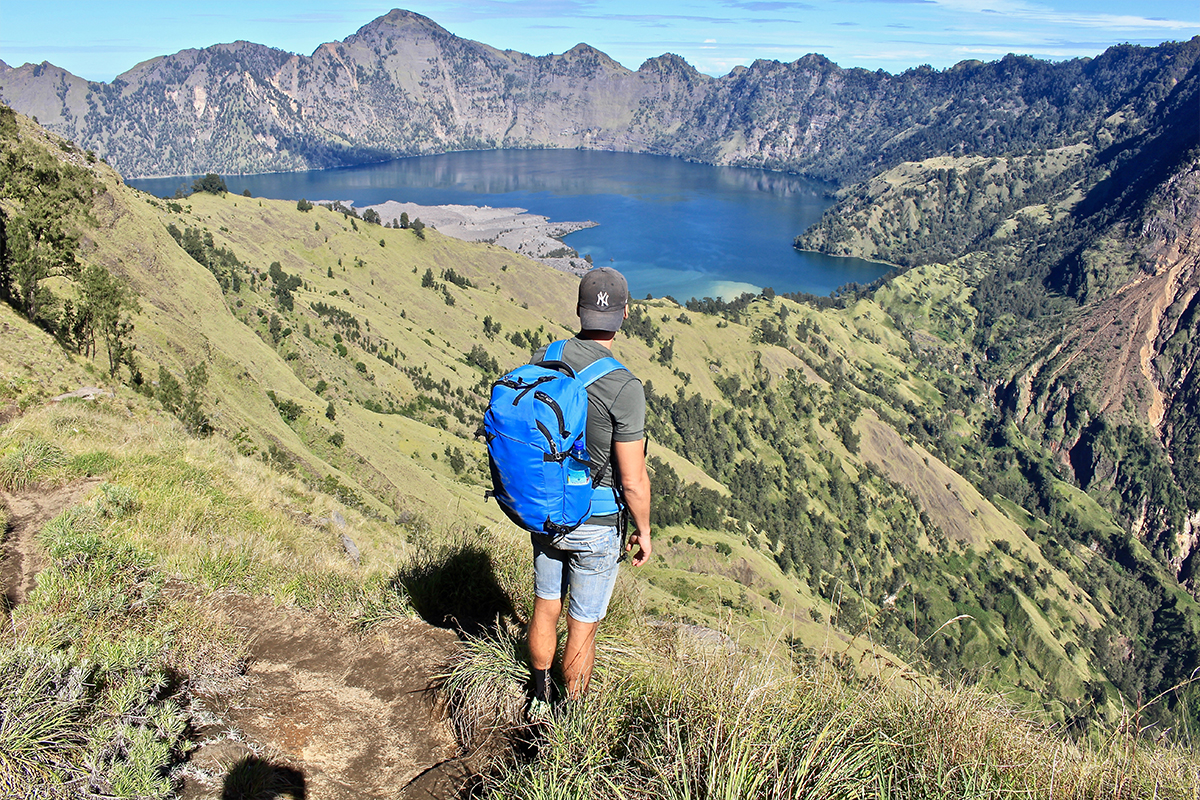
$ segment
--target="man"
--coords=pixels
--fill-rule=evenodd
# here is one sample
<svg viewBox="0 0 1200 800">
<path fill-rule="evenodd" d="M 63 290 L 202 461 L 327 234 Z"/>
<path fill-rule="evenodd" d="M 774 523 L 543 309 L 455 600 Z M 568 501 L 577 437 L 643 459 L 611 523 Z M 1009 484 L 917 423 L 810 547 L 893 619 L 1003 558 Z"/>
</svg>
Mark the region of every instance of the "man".
<svg viewBox="0 0 1200 800">
<path fill-rule="evenodd" d="M 550 670 L 557 646 L 557 625 L 566 595 L 570 596 L 562 671 L 568 699 L 577 699 L 587 690 L 594 663 L 596 629 L 606 613 L 616 579 L 624 526 L 619 524 L 614 505 L 593 501 L 593 515 L 571 533 L 557 539 L 541 533 L 531 533 L 535 559 L 535 606 L 527 637 L 533 674 L 533 702 L 551 702 Z M 644 564 L 652 554 L 650 527 L 650 483 L 645 463 L 644 430 L 646 404 L 642 383 L 627 370 L 620 369 L 607 374 L 588 387 L 587 447 L 592 464 L 603 470 L 601 486 L 619 490 L 635 530 L 624 550 L 639 549 L 631 558 L 634 567 Z M 628 287 L 623 275 L 608 267 L 592 269 L 580 281 L 577 310 L 581 332 L 565 344 L 561 358 L 577 372 L 593 362 L 611 355 L 613 339 L 628 315 Z M 545 348 L 536 353 L 533 362 L 541 361 Z"/>
</svg>

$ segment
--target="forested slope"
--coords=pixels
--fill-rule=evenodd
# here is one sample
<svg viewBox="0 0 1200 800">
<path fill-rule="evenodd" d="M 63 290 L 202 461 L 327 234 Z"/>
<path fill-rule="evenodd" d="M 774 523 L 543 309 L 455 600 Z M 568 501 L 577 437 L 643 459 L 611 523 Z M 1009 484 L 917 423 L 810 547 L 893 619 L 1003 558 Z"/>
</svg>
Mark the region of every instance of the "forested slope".
<svg viewBox="0 0 1200 800">
<path fill-rule="evenodd" d="M 1083 143 L 1035 154 L 1000 158 L 942 157 L 904 164 L 846 189 L 819 224 L 798 238 L 796 246 L 884 259 L 903 266 L 943 263 L 954 265 L 969 286 L 977 323 L 971 334 L 979 356 L 971 366 L 1000 410 L 1056 457 L 1057 470 L 1109 507 L 1124 528 L 1144 541 L 1162 563 L 1191 588 L 1200 499 L 1194 467 L 1200 457 L 1194 433 L 1197 295 L 1200 284 L 1194 240 L 1200 217 L 1195 186 L 1200 147 L 1194 112 L 1200 97 L 1200 73 L 1193 67 L 1137 124 L 1126 118 L 1131 136 L 1102 148 Z"/>
</svg>

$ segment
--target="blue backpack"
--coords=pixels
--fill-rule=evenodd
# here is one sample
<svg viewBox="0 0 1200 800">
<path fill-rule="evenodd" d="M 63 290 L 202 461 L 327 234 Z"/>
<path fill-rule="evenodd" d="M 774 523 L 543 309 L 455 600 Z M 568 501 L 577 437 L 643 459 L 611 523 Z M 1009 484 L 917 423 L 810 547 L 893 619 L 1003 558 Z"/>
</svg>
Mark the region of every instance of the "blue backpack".
<svg viewBox="0 0 1200 800">
<path fill-rule="evenodd" d="M 619 508 L 615 491 L 598 485 L 609 463 L 593 470 L 586 446 L 588 403 L 587 386 L 609 373 L 624 368 L 614 357 L 601 358 L 577 374 L 561 359 L 565 341 L 550 344 L 541 362 L 523 365 L 505 374 L 493 386 L 483 425 L 494 488 L 484 496 L 495 498 L 504 512 L 515 524 L 529 531 L 557 537 L 565 535 L 594 514 L 616 514 Z"/>
</svg>

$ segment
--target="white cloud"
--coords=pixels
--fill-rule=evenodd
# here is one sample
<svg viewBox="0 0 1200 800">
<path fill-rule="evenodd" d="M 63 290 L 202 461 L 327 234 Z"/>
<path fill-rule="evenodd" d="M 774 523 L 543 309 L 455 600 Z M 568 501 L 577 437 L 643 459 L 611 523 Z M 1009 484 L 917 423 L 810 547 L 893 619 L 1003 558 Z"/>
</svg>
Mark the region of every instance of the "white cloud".
<svg viewBox="0 0 1200 800">
<path fill-rule="evenodd" d="M 995 14 L 1053 25 L 1120 30 L 1159 30 L 1168 31 L 1192 29 L 1200 29 L 1200 18 L 1191 20 L 1169 19 L 1161 17 L 1147 17 L 1139 15 L 1065 11 L 1023 0 L 937 0 L 938 4 L 945 9 L 958 12 Z"/>
</svg>

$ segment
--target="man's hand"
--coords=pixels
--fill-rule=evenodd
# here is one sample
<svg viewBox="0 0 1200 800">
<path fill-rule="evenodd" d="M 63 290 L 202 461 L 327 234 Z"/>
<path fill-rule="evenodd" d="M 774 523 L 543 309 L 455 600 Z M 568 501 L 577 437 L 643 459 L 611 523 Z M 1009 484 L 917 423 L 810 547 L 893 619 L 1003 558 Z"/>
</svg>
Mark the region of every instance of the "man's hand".
<svg viewBox="0 0 1200 800">
<path fill-rule="evenodd" d="M 637 553 L 634 553 L 631 559 L 632 565 L 636 567 L 642 565 L 649 559 L 652 554 L 652 546 L 650 532 L 641 533 L 635 531 L 626 544 L 626 552 L 632 551 L 635 541 L 639 548 Z"/>
<path fill-rule="evenodd" d="M 632 550 L 634 543 L 638 543 L 639 549 L 631 558 L 633 566 L 640 566 L 650 558 L 652 551 L 650 531 L 650 501 L 651 489 L 645 461 L 643 439 L 633 442 L 614 442 L 614 449 L 618 476 L 622 489 L 622 493 L 633 521 L 635 531 L 626 545 L 626 552 Z"/>
</svg>

